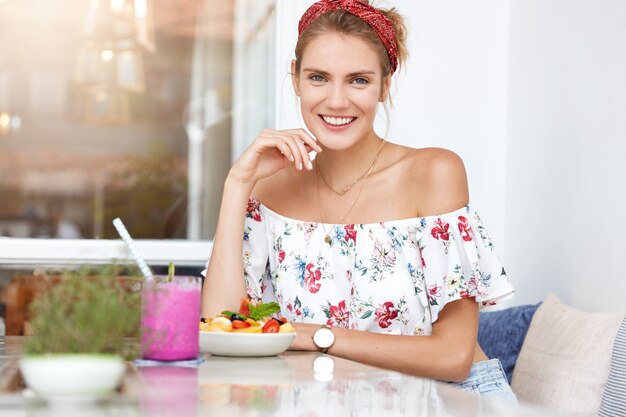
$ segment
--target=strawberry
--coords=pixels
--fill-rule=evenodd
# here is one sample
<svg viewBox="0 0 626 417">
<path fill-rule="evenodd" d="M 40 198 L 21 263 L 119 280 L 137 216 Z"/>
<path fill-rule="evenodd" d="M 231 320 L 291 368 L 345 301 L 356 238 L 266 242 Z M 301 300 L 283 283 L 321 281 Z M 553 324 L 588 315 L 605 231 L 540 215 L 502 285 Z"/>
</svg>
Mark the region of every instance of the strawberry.
<svg viewBox="0 0 626 417">
<path fill-rule="evenodd" d="M 251 326 L 251 323 L 247 322 L 248 321 L 237 320 L 233 320 L 232 323 L 232 327 L 233 329 L 237 329 L 246 328 Z"/>
<path fill-rule="evenodd" d="M 278 320 L 274 319 L 269 319 L 265 324 L 262 329 L 262 333 L 278 333 L 280 330 L 280 324 Z"/>
<path fill-rule="evenodd" d="M 239 313 L 248 317 L 249 317 L 250 313 L 250 301 L 246 299 L 242 299 L 240 304 Z"/>
</svg>

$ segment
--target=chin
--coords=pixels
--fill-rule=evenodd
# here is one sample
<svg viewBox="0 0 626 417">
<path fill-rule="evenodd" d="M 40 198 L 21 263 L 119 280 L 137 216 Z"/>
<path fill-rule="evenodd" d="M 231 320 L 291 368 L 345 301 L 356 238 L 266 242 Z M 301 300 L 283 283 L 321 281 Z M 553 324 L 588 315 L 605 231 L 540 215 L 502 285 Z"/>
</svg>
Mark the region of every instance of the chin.
<svg viewBox="0 0 626 417">
<path fill-rule="evenodd" d="M 349 149 L 357 143 L 357 141 L 349 141 L 341 140 L 343 141 L 331 140 L 320 140 L 320 142 L 326 149 L 334 151 L 343 151 Z"/>
</svg>

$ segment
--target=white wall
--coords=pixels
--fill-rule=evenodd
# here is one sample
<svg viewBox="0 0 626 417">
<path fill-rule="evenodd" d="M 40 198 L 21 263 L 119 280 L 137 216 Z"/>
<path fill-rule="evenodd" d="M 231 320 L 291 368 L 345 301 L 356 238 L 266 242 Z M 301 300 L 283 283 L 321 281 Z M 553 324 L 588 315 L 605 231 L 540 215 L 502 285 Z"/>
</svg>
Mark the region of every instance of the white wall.
<svg viewBox="0 0 626 417">
<path fill-rule="evenodd" d="M 622 212 L 626 207 L 626 26 L 626 3 L 622 0 L 518 0 L 512 2 L 511 11 L 507 162 L 507 193 L 506 232 L 509 273 L 516 277 L 517 303 L 542 300 L 549 291 L 580 308 L 626 311 L 626 217 Z"/>
<path fill-rule="evenodd" d="M 411 55 L 407 69 L 398 75 L 390 140 L 412 146 L 440 146 L 454 150 L 464 159 L 469 177 L 472 202 L 484 220 L 518 292 L 511 305 L 541 301 L 550 290 L 565 301 L 584 309 L 626 311 L 626 278 L 622 278 L 621 252 L 626 252 L 626 218 L 619 213 L 626 205 L 626 154 L 626 2 L 622 0 L 474 0 L 410 1 L 388 0 L 405 14 L 409 22 Z M 276 77 L 279 94 L 277 127 L 300 126 L 289 82 L 284 82 L 296 37 L 297 18 L 312 1 L 278 0 L 279 52 L 277 67 L 286 69 Z"/>
</svg>

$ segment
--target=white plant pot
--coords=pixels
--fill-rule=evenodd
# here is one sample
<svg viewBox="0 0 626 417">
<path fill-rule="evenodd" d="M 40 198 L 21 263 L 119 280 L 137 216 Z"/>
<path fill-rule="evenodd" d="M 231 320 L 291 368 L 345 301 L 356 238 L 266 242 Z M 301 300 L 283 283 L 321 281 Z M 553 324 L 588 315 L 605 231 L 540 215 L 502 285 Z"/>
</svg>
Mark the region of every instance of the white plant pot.
<svg viewBox="0 0 626 417">
<path fill-rule="evenodd" d="M 48 354 L 26 356 L 19 361 L 19 366 L 27 386 L 35 392 L 38 396 L 49 399 L 98 398 L 112 394 L 119 385 L 126 366 L 123 358 L 117 355 L 99 354 Z"/>
</svg>

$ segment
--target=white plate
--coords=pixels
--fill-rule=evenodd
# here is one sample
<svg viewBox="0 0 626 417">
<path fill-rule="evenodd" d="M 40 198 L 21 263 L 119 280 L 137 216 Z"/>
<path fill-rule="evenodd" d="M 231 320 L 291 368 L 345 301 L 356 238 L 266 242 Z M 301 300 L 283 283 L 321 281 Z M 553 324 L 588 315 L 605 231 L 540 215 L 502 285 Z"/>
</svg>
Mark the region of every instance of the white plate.
<svg viewBox="0 0 626 417">
<path fill-rule="evenodd" d="M 284 352 L 290 345 L 296 335 L 296 332 L 288 333 L 249 333 L 200 331 L 199 342 L 200 351 L 204 353 L 209 353 L 213 355 L 226 356 L 247 357 L 272 356 Z"/>
</svg>

